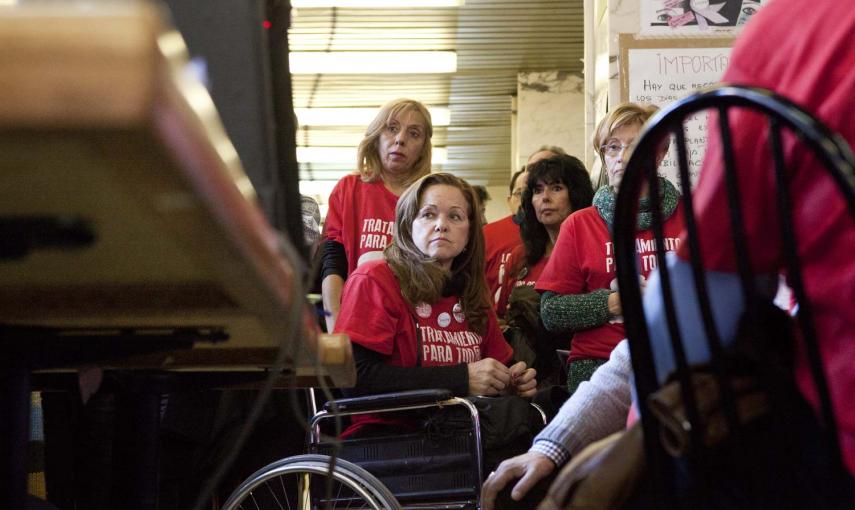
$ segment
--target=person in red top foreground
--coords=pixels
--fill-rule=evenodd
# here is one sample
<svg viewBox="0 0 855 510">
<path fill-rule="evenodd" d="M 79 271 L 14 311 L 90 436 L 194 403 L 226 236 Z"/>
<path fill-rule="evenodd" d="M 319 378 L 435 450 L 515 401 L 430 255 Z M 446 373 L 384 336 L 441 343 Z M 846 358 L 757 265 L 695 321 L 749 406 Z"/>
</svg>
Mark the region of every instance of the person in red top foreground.
<svg viewBox="0 0 855 510">
<path fill-rule="evenodd" d="M 568 390 L 572 394 L 581 382 L 588 380 L 595 370 L 608 359 L 612 350 L 625 335 L 619 294 L 617 286 L 615 257 L 611 233 L 615 199 L 623 174 L 629 151 L 644 122 L 656 111 L 656 107 L 625 103 L 615 107 L 599 124 L 593 141 L 610 181 L 595 193 L 592 206 L 574 213 L 561 225 L 559 235 L 551 256 L 536 284 L 536 289 L 542 292 L 541 317 L 547 331 L 573 333 L 568 364 Z M 660 185 L 666 247 L 670 250 L 676 249 L 683 224 L 678 191 L 669 181 L 660 178 Z M 649 201 L 644 190 L 639 206 L 637 242 L 639 271 L 645 278 L 656 265 Z M 666 154 L 668 147 L 662 147 L 657 165 Z"/>
<path fill-rule="evenodd" d="M 519 223 L 520 219 L 517 215 L 521 204 L 520 199 L 527 180 L 526 167 L 540 160 L 554 156 L 567 154 L 562 148 L 554 146 L 543 146 L 529 157 L 527 165 L 512 175 L 509 185 L 509 195 L 507 199 L 510 215 L 484 226 L 485 248 L 485 271 L 487 285 L 493 304 L 497 304 L 500 298 L 500 287 L 508 275 L 509 270 L 507 263 L 513 250 L 522 245 Z"/>
<path fill-rule="evenodd" d="M 384 105 L 369 125 L 358 148 L 357 159 L 358 172 L 341 178 L 329 197 L 329 207 L 324 224 L 322 254 L 322 295 L 328 331 L 332 331 L 339 309 L 344 282 L 357 266 L 369 260 L 382 258 L 382 251 L 391 243 L 396 203 L 399 195 L 412 183 L 431 171 L 432 127 L 430 113 L 421 102 L 408 99 L 396 99 Z"/>
<path fill-rule="evenodd" d="M 508 367 L 513 352 L 503 337 L 485 290 L 483 270 L 483 238 L 475 191 L 465 181 L 449 174 L 439 173 L 426 176 L 414 184 L 401 196 L 396 209 L 396 225 L 392 244 L 384 251 L 384 258 L 361 265 L 347 281 L 335 330 L 348 335 L 352 341 L 357 369 L 356 395 L 430 388 L 446 388 L 458 395 L 492 395 L 513 394 L 533 396 L 536 386 L 536 372 L 521 361 Z M 346 434 L 351 436 L 379 419 L 370 417 L 355 421 Z"/>
<path fill-rule="evenodd" d="M 723 81 L 767 88 L 785 96 L 812 112 L 854 147 L 855 70 L 855 11 L 832 0 L 774 0 L 762 8 L 737 39 Z M 792 144 L 783 147 L 799 164 L 787 165 L 792 174 L 790 188 L 794 203 L 796 236 L 806 290 L 815 314 L 814 320 L 834 408 L 845 467 L 855 477 L 855 312 L 855 222 L 847 210 L 847 205 L 817 161 L 793 151 Z M 745 111 L 729 115 L 744 211 L 746 236 L 754 272 L 766 271 L 776 279 L 781 266 L 773 184 L 766 181 L 772 174 L 766 122 Z M 725 214 L 724 171 L 713 156 L 721 153 L 718 134 L 710 138 L 694 199 L 705 265 L 717 271 L 708 272 L 706 280 L 719 333 L 725 341 L 733 337 L 742 307 L 742 296 L 732 257 L 734 252 Z M 538 483 L 564 464 L 572 452 L 549 454 L 557 448 L 537 447 L 542 441 L 537 441 L 530 454 L 506 461 L 486 483 L 481 507 L 492 510 L 497 493 L 518 478 L 513 494 L 518 501 Z M 579 441 L 592 439 L 586 432 L 590 423 L 603 424 L 591 417 L 590 409 L 612 409 L 609 430 L 592 438 L 599 439 L 623 422 L 631 391 L 620 391 L 622 401 L 619 406 L 611 393 L 588 389 L 608 386 L 587 384 L 565 406 L 587 396 L 593 404 L 580 411 L 559 416 L 538 439 L 554 428 L 571 430 L 564 443 L 580 450 Z M 652 272 L 643 298 L 659 379 L 669 376 L 673 363 L 661 302 L 658 273 Z M 669 258 L 669 273 L 675 296 L 679 296 L 678 324 L 686 324 L 682 312 L 695 306 L 693 278 L 684 253 L 678 249 L 677 256 Z M 855 508 L 851 479 L 848 487 L 808 488 L 807 502 L 791 501 L 775 508 Z M 625 342 L 614 351 L 612 360 L 593 379 L 598 382 L 629 379 L 629 360 Z M 690 324 L 694 332 L 681 335 L 691 364 L 708 359 L 698 313 Z M 797 368 L 797 377 L 808 400 L 818 407 L 802 359 Z M 620 371 L 613 362 L 618 353 L 624 360 Z M 777 483 L 772 490 L 790 490 L 787 484 Z M 518 508 L 535 508 L 535 502 Z"/>
<path fill-rule="evenodd" d="M 807 156 L 805 148 L 784 137 L 784 153 L 788 160 L 790 196 L 793 202 L 795 236 L 805 290 L 812 307 L 817 338 L 834 411 L 843 460 L 849 474 L 855 476 L 855 316 L 855 223 L 844 199 L 818 160 Z M 775 0 L 758 12 L 737 40 L 722 82 L 764 87 L 784 96 L 816 116 L 851 145 L 855 145 L 855 40 L 855 10 L 832 0 Z M 743 206 L 744 226 L 753 272 L 770 274 L 774 281 L 783 264 L 776 209 L 766 120 L 754 113 L 737 111 L 730 113 L 733 149 Z M 695 193 L 695 209 L 704 265 L 714 271 L 707 283 L 721 337 L 726 342 L 733 338 L 743 299 L 735 269 L 733 242 L 726 221 L 722 216 L 727 203 L 718 132 L 713 130 Z M 672 371 L 673 359 L 661 304 L 658 275 L 653 275 L 644 298 L 659 378 L 664 380 Z M 683 302 L 695 296 L 686 251 L 681 247 L 676 258 L 669 259 L 671 282 Z M 797 349 L 796 380 L 804 396 L 816 409 L 820 408 L 802 347 Z M 704 362 L 709 356 L 703 335 L 682 336 L 690 363 Z M 694 308 L 686 305 L 678 307 L 678 316 Z M 845 508 L 855 508 L 851 499 Z"/>
</svg>

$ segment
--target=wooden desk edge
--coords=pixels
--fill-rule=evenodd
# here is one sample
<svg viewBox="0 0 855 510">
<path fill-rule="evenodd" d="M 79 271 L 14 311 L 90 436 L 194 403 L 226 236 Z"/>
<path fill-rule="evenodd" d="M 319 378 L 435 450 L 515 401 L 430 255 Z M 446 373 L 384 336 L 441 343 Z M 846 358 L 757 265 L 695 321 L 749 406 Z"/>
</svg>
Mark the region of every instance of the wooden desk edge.
<svg viewBox="0 0 855 510">
<path fill-rule="evenodd" d="M 91 364 L 105 370 L 147 370 L 191 373 L 195 372 L 218 373 L 246 373 L 265 372 L 274 366 L 279 351 L 273 347 L 215 348 L 198 347 L 191 349 L 184 349 L 105 360 Z M 318 339 L 319 353 L 317 357 L 317 364 L 313 364 L 305 359 L 305 353 L 294 353 L 299 361 L 296 365 L 286 360 L 285 369 L 294 368 L 300 387 L 315 386 L 312 382 L 324 377 L 332 387 L 352 387 L 356 380 L 356 374 L 351 344 L 347 336 L 339 334 L 319 334 Z M 81 367 L 70 366 L 38 370 L 35 373 L 59 373 L 75 371 Z M 291 375 L 284 373 L 278 378 L 277 387 L 287 387 Z"/>
</svg>

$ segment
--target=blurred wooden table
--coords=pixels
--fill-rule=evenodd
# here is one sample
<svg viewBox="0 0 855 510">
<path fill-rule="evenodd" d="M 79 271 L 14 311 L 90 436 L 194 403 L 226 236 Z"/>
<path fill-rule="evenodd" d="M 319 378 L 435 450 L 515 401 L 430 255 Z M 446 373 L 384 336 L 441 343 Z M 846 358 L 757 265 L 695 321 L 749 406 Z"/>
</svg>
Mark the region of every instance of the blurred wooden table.
<svg viewBox="0 0 855 510">
<path fill-rule="evenodd" d="M 0 346 L 7 356 L 0 366 L 7 389 L 2 396 L 6 409 L 15 409 L 28 386 L 29 371 L 66 371 L 88 362 L 110 369 L 145 369 L 212 373 L 259 372 L 272 367 L 278 354 L 283 354 L 285 372 L 296 371 L 302 384 L 312 384 L 320 375 L 336 386 L 351 386 L 356 378 L 350 345 L 345 337 L 317 335 L 312 328 L 303 333 L 288 316 L 295 306 L 303 307 L 294 266 L 282 257 L 279 239 L 255 205 L 254 192 L 205 88 L 187 70 L 188 54 L 179 34 L 165 26 L 163 12 L 149 3 L 72 2 L 0 7 L 0 328 Z M 17 461 L 14 443 L 22 432 L 6 422 L 0 434 L 7 437 L 2 479 Z M 1 485 L 6 508 L 18 508 L 13 496 L 22 482 L 16 475 Z"/>
</svg>

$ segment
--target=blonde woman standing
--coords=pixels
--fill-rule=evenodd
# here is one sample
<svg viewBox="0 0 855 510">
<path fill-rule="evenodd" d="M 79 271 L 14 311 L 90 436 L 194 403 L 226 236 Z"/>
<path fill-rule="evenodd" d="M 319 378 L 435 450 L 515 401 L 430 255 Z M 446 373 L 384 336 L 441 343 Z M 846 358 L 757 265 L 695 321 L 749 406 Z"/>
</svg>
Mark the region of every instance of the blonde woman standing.
<svg viewBox="0 0 855 510">
<path fill-rule="evenodd" d="M 397 99 L 383 106 L 368 127 L 358 148 L 357 165 L 358 171 L 341 179 L 330 195 L 329 206 L 324 226 L 322 252 L 322 294 L 328 331 L 332 331 L 339 311 L 344 282 L 357 266 L 369 260 L 381 258 L 383 250 L 391 243 L 396 203 L 399 196 L 410 184 L 431 171 L 432 127 L 430 113 L 422 103 L 408 99 Z"/>
</svg>

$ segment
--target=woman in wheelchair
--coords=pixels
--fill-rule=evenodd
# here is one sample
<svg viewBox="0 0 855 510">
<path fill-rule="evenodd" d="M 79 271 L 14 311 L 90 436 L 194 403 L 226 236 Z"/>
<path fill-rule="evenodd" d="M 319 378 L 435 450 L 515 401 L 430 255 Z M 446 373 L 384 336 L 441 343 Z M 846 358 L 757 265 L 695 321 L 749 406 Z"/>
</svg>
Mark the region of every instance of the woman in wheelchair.
<svg viewBox="0 0 855 510">
<path fill-rule="evenodd" d="M 535 370 L 520 362 L 507 366 L 514 353 L 504 339 L 488 297 L 484 276 L 484 241 L 475 192 L 465 181 L 449 174 L 439 173 L 423 177 L 403 193 L 396 206 L 396 225 L 392 244 L 384 251 L 384 259 L 363 264 L 349 277 L 343 292 L 342 305 L 334 331 L 350 335 L 357 367 L 357 382 L 353 392 L 360 395 L 428 388 L 446 388 L 461 396 L 514 394 L 531 397 L 536 389 Z M 375 417 L 358 417 L 343 435 L 361 435 L 373 428 L 370 424 L 390 423 Z"/>
<path fill-rule="evenodd" d="M 505 336 L 514 349 L 516 359 L 536 368 L 540 387 L 557 384 L 559 380 L 558 373 L 562 368 L 555 349 L 569 349 L 570 337 L 565 333 L 551 333 L 545 330 L 540 319 L 540 295 L 533 289 L 553 250 L 561 225 L 572 213 L 590 206 L 594 192 L 588 171 L 580 160 L 570 155 L 555 155 L 548 158 L 539 160 L 528 167 L 528 182 L 523 190 L 521 199 L 522 219 L 520 229 L 523 245 L 516 247 L 512 252 L 506 267 L 510 268 L 502 285 L 497 309 L 499 316 L 506 320 Z"/>
<path fill-rule="evenodd" d="M 615 257 L 611 234 L 616 198 L 630 150 L 643 125 L 658 110 L 655 106 L 624 103 L 614 108 L 600 123 L 595 133 L 593 142 L 608 176 L 608 184 L 599 188 L 593 198 L 593 206 L 573 214 L 563 223 L 552 255 L 536 285 L 536 289 L 542 292 L 541 317 L 548 331 L 573 333 L 568 364 L 568 389 L 572 394 L 581 382 L 588 380 L 596 369 L 605 362 L 618 342 L 625 337 L 620 296 L 617 286 Z M 656 265 L 652 227 L 652 213 L 644 190 L 639 207 L 636 241 L 640 274 L 645 278 Z M 683 224 L 678 190 L 668 181 L 660 178 L 659 183 L 666 241 L 669 251 L 676 249 Z M 657 155 L 656 166 L 660 164 L 668 150 L 665 144 Z"/>
</svg>

